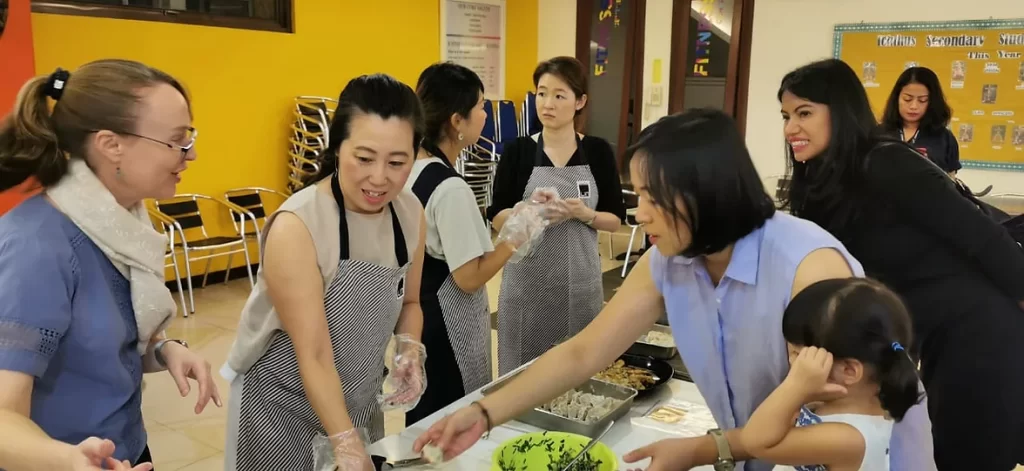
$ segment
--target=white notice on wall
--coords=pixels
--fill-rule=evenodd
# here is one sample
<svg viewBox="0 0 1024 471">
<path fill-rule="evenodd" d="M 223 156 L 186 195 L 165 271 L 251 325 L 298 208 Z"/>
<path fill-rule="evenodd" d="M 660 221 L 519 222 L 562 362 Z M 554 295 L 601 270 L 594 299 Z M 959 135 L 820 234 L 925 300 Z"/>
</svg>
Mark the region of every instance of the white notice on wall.
<svg viewBox="0 0 1024 471">
<path fill-rule="evenodd" d="M 484 83 L 485 93 L 488 98 L 501 99 L 504 95 L 504 28 L 503 1 L 487 0 L 470 1 L 442 0 L 442 13 L 444 20 L 442 31 L 442 59 L 460 64 L 476 72 Z"/>
</svg>

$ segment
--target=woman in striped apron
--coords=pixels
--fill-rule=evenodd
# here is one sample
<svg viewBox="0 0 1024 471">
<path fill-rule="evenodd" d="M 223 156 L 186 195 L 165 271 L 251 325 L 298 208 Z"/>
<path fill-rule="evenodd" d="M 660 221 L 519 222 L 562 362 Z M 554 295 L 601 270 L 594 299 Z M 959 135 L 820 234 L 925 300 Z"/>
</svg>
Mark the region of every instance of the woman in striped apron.
<svg viewBox="0 0 1024 471">
<path fill-rule="evenodd" d="M 543 354 L 555 343 L 576 334 L 589 324 L 603 306 L 604 298 L 596 231 L 616 232 L 626 215 L 614 154 L 608 142 L 596 137 L 578 135 L 574 128 L 574 119 L 586 104 L 586 70 L 575 58 L 559 57 L 541 63 L 534 72 L 534 83 L 537 89 L 537 112 L 544 127 L 541 133 L 507 142 L 495 176 L 492 205 L 487 212 L 495 227 L 500 229 L 518 202 L 528 199 L 538 188 L 555 187 L 561 198 L 554 203 L 561 209 L 545 232 L 539 244 L 528 257 L 504 269 L 498 307 L 499 374 L 505 374 Z"/>
<path fill-rule="evenodd" d="M 406 415 L 406 424 L 411 425 L 485 385 L 492 380 L 491 355 L 491 326 L 486 284 L 505 264 L 517 250 L 516 242 L 501 242 L 494 246 L 472 189 L 453 166 L 461 151 L 478 140 L 486 119 L 483 83 L 471 69 L 452 63 L 436 63 L 427 68 L 418 79 L 417 92 L 424 109 L 426 128 L 424 144 L 407 185 L 419 198 L 424 207 L 427 224 L 427 233 L 421 291 L 421 304 L 424 314 L 423 340 L 428 354 L 426 369 L 429 386 L 419 404 Z"/>
<path fill-rule="evenodd" d="M 422 112 L 411 88 L 385 75 L 355 78 L 341 93 L 321 171 L 307 187 L 295 194 L 267 221 L 264 256 L 258 281 L 246 305 L 225 372 L 232 380 L 225 462 L 225 470 L 313 470 L 313 437 L 328 435 L 340 469 L 373 470 L 358 429 L 365 429 L 371 442 L 383 437 L 383 413 L 378 400 L 384 380 L 386 346 L 395 333 L 397 353 L 404 355 L 391 374 L 404 374 L 403 403 L 413 407 L 423 388 L 421 331 L 422 319 L 418 293 L 423 249 L 422 207 L 413 195 L 402 189 L 411 170 L 422 129 Z"/>
</svg>

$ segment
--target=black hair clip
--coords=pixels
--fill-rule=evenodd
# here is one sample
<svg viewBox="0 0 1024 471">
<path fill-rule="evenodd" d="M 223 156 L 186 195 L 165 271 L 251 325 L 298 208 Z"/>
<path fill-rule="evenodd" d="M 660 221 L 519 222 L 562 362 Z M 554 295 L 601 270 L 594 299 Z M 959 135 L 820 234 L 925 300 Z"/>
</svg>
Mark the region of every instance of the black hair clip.
<svg viewBox="0 0 1024 471">
<path fill-rule="evenodd" d="M 64 92 L 67 82 L 70 77 L 70 73 L 62 68 L 57 68 L 49 77 L 47 83 L 46 82 L 45 94 L 54 100 L 59 100 Z"/>
</svg>

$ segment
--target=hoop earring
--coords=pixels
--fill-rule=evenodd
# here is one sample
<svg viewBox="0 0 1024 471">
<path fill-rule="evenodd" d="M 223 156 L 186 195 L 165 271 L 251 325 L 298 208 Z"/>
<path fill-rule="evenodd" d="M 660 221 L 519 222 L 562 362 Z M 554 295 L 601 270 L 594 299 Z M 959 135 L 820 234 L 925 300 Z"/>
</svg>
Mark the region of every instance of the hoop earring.
<svg viewBox="0 0 1024 471">
<path fill-rule="evenodd" d="M 459 133 L 457 137 L 459 141 L 463 141 L 464 139 L 464 135 L 461 133 Z"/>
</svg>

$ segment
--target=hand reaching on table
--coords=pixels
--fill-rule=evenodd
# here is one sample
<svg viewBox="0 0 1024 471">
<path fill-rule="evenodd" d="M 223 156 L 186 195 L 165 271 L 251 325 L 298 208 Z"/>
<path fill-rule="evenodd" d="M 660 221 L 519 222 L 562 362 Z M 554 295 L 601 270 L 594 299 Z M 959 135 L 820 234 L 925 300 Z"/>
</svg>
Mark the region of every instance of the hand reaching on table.
<svg viewBox="0 0 1024 471">
<path fill-rule="evenodd" d="M 413 452 L 422 453 L 424 447 L 429 444 L 433 444 L 442 450 L 444 461 L 448 461 L 460 455 L 474 445 L 487 431 L 487 420 L 479 406 L 471 405 L 462 408 L 438 421 L 419 437 L 414 443 Z"/>
</svg>

